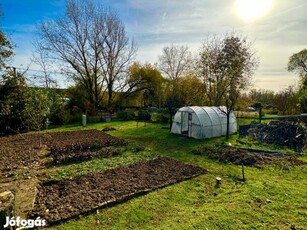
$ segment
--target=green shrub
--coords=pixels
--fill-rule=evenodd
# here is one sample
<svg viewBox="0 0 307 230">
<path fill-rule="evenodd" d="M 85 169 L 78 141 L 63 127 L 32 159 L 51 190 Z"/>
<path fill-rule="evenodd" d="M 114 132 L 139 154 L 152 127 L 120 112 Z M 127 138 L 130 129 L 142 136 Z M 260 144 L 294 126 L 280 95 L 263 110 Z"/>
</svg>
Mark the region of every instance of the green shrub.
<svg viewBox="0 0 307 230">
<path fill-rule="evenodd" d="M 151 116 L 151 121 L 155 123 L 168 123 L 169 121 L 169 115 L 164 113 L 160 113 L 154 112 L 156 113 L 152 113 Z"/>
<path fill-rule="evenodd" d="M 263 110 L 263 114 L 266 113 L 264 114 L 277 115 L 278 114 L 278 110 L 275 108 L 271 108 L 269 109 L 265 109 Z"/>
<path fill-rule="evenodd" d="M 27 122 L 28 118 L 25 112 L 26 110 L 27 103 L 29 99 L 29 89 L 26 84 L 25 79 L 22 75 L 8 74 L 0 76 L 0 134 L 13 134 L 17 132 L 23 132 L 27 130 Z"/>
<path fill-rule="evenodd" d="M 56 125 L 62 125 L 67 124 L 72 121 L 72 116 L 63 106 L 59 108 L 55 111 L 52 111 L 52 112 L 49 117 L 51 124 Z"/>
<path fill-rule="evenodd" d="M 135 114 L 131 112 L 123 111 L 121 111 L 117 113 L 117 118 L 124 121 L 133 120 L 135 119 Z"/>
<path fill-rule="evenodd" d="M 150 121 L 151 119 L 151 115 L 148 110 L 142 109 L 144 110 L 139 110 L 137 113 L 137 120 L 142 121 Z"/>
<path fill-rule="evenodd" d="M 70 115 L 69 119 L 69 123 L 81 123 L 82 121 L 82 117 L 83 113 L 75 113 L 77 114 Z"/>
</svg>

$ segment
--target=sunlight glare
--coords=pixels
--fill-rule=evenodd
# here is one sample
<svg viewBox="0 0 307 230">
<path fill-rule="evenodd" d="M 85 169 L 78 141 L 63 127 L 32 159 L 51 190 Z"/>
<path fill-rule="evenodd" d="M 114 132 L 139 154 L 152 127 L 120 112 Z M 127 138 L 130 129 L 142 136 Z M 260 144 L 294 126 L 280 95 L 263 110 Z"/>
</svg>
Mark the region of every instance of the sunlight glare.
<svg viewBox="0 0 307 230">
<path fill-rule="evenodd" d="M 236 3 L 236 7 L 237 13 L 241 18 L 246 19 L 254 19 L 263 16 L 268 11 L 272 4 L 272 0 L 237 0 Z"/>
</svg>

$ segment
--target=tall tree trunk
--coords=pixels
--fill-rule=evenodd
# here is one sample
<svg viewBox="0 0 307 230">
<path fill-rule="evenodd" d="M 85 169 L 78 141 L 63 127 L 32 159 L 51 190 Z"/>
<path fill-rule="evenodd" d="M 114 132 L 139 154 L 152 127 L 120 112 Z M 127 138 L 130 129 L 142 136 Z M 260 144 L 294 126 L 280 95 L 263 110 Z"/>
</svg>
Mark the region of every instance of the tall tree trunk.
<svg viewBox="0 0 307 230">
<path fill-rule="evenodd" d="M 111 111 L 112 101 L 113 92 L 111 88 L 111 91 L 109 88 L 108 93 L 108 110 Z"/>
<path fill-rule="evenodd" d="M 171 113 L 169 113 L 169 117 L 170 127 L 170 131 L 172 128 L 172 122 L 173 114 Z"/>
<path fill-rule="evenodd" d="M 95 105 L 96 109 L 98 109 L 100 100 L 99 95 L 99 89 L 97 79 L 97 75 L 94 79 L 94 84 L 95 90 L 94 88 L 95 93 L 94 91 L 95 95 Z"/>
<path fill-rule="evenodd" d="M 229 133 L 230 129 L 229 131 L 230 116 L 230 112 L 231 110 L 228 112 L 227 112 L 226 116 L 227 114 L 227 120 L 226 135 L 226 140 L 229 140 L 229 135 L 230 137 Z"/>
</svg>

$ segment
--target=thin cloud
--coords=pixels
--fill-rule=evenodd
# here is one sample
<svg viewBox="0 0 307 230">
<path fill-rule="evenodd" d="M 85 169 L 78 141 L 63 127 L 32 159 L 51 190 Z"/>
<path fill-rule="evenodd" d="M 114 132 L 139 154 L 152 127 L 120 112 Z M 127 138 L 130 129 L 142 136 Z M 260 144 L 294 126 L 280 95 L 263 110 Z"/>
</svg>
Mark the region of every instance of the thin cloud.
<svg viewBox="0 0 307 230">
<path fill-rule="evenodd" d="M 251 22 L 246 22 L 237 16 L 235 10 L 235 0 L 188 0 L 158 0 L 154 1 L 146 0 L 106 0 L 102 3 L 115 9 L 125 24 L 129 35 L 134 38 L 139 46 L 137 60 L 154 63 L 161 52 L 163 47 L 172 43 L 188 45 L 192 50 L 196 52 L 202 41 L 209 34 L 224 34 L 230 31 L 237 31 L 244 36 L 253 41 L 257 54 L 260 58 L 260 65 L 255 75 L 255 86 L 279 90 L 282 79 L 282 85 L 294 83 L 295 79 L 292 73 L 287 72 L 286 68 L 289 56 L 306 47 L 307 27 L 307 21 L 306 16 L 307 4 L 305 0 L 275 0 L 268 14 Z M 22 22 L 17 22 L 18 17 L 14 17 L 14 23 L 5 22 L 3 27 L 6 32 L 13 33 L 13 40 L 17 45 L 15 58 L 19 63 L 26 62 L 27 52 L 30 60 L 32 46 L 36 33 L 36 22 L 45 18 L 54 18 L 64 13 L 65 0 L 42 1 L 30 0 L 26 3 L 49 7 L 41 7 L 40 12 L 33 10 L 33 21 L 33 25 L 27 21 L 25 26 Z M 19 7 L 18 0 L 12 0 L 9 4 L 11 8 Z M 22 54 L 22 58 L 18 59 L 18 54 Z M 278 75 L 283 78 L 276 81 Z M 20 18 L 25 18 L 26 12 L 21 12 L 25 15 Z M 7 15 L 11 12 L 3 12 Z"/>
</svg>

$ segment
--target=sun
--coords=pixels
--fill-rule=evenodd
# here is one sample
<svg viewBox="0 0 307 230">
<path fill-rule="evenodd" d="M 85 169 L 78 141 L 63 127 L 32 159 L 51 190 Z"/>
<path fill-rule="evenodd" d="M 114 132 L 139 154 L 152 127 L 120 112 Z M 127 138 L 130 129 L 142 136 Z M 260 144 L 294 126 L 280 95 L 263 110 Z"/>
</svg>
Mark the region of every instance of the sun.
<svg viewBox="0 0 307 230">
<path fill-rule="evenodd" d="M 246 19 L 254 19 L 262 16 L 267 13 L 267 12 L 270 8 L 273 0 L 237 0 L 236 3 L 236 9 L 237 13 L 241 18 Z"/>
</svg>

